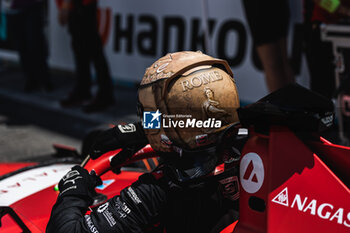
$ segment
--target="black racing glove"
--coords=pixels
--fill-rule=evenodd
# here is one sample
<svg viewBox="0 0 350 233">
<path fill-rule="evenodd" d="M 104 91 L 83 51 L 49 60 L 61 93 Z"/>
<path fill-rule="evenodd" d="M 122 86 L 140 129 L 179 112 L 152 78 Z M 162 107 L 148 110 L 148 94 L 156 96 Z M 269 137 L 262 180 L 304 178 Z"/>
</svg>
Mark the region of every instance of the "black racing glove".
<svg viewBox="0 0 350 233">
<path fill-rule="evenodd" d="M 113 128 L 104 131 L 99 134 L 91 147 L 90 152 L 90 157 L 93 159 L 97 159 L 102 155 L 110 151 L 122 148 L 129 148 L 135 153 L 139 147 L 139 149 L 145 146 L 148 142 L 146 136 L 140 123 L 132 123 L 125 125 L 118 125 Z"/>
<path fill-rule="evenodd" d="M 71 196 L 78 196 L 87 200 L 90 202 L 92 201 L 92 197 L 96 195 L 95 188 L 97 185 L 101 185 L 102 183 L 101 179 L 100 179 L 93 170 L 91 174 L 85 169 L 80 166 L 76 165 L 61 179 L 58 185 L 60 193 L 58 197 Z"/>
</svg>

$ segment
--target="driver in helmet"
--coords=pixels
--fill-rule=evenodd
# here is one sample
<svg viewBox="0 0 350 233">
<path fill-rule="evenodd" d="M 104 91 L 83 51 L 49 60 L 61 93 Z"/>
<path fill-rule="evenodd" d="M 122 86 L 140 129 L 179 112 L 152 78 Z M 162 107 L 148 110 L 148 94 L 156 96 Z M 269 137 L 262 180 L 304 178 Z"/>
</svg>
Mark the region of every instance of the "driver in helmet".
<svg viewBox="0 0 350 233">
<path fill-rule="evenodd" d="M 121 148 L 134 152 L 149 143 L 160 157 L 160 164 L 154 171 L 141 175 L 137 181 L 103 204 L 93 209 L 87 214 L 96 193 L 94 189 L 101 181 L 97 176 L 78 166 L 73 167 L 62 179 L 59 184 L 60 193 L 52 211 L 46 232 L 165 232 L 219 232 L 238 219 L 238 198 L 239 194 L 237 161 L 240 155 L 238 145 L 233 144 L 239 141 L 237 128 L 238 118 L 236 110 L 239 106 L 238 94 L 232 72 L 226 61 L 213 58 L 200 52 L 185 51 L 168 54 L 158 60 L 147 69 L 139 87 L 138 98 L 138 114 L 144 118 L 142 123 L 129 124 L 126 131 L 122 126 L 117 126 L 102 133 L 92 147 L 91 155 L 93 159 L 110 150 Z"/>
</svg>

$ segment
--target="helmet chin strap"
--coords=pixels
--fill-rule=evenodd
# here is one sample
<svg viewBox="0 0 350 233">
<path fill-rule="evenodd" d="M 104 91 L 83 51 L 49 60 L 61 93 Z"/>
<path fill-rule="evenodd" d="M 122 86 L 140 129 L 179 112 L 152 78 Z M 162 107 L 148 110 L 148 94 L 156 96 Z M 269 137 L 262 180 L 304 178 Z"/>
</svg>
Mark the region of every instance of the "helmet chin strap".
<svg viewBox="0 0 350 233">
<path fill-rule="evenodd" d="M 205 183 L 209 182 L 213 182 L 229 177 L 233 176 L 238 173 L 238 167 L 232 167 L 225 170 L 219 174 L 215 175 L 214 173 L 216 166 L 222 163 L 221 157 L 215 152 L 216 150 L 215 146 L 209 149 L 207 154 L 203 153 L 193 152 L 189 155 L 185 152 L 184 156 L 180 158 L 178 155 L 175 157 L 171 156 L 171 159 L 169 156 L 165 156 L 164 161 L 169 169 L 170 174 L 174 179 L 175 183 L 182 186 L 193 187 L 201 187 Z"/>
<path fill-rule="evenodd" d="M 223 163 L 230 164 L 238 160 L 240 156 L 240 152 L 248 137 L 248 132 L 242 128 L 237 128 L 238 124 L 233 124 L 220 134 L 219 140 L 216 144 L 194 150 L 189 150 L 177 147 L 176 145 L 171 145 L 174 152 L 165 153 L 163 157 L 161 152 L 160 155 L 164 160 L 165 164 L 169 167 L 175 179 L 180 182 L 193 184 L 201 182 L 208 179 L 217 166 Z M 228 171 L 225 171 L 226 174 L 230 173 L 232 169 L 228 169 Z M 224 174 L 219 176 L 225 176 Z M 213 176 L 212 179 L 216 179 Z"/>
<path fill-rule="evenodd" d="M 172 172 L 178 182 L 185 182 L 190 180 L 208 175 L 215 170 L 216 166 L 221 163 L 221 159 L 216 152 L 216 146 L 211 146 L 200 150 L 194 150 L 194 151 L 182 149 L 175 149 L 173 153 L 166 153 L 166 156 L 162 156 L 165 162 Z"/>
<path fill-rule="evenodd" d="M 214 170 L 217 165 L 218 156 L 209 154 L 207 155 L 195 155 L 190 159 L 193 159 L 192 163 L 193 162 L 191 167 L 187 168 L 175 168 L 176 174 L 179 181 L 182 182 L 192 180 L 196 178 L 202 177 L 207 175 L 214 171 Z"/>
</svg>

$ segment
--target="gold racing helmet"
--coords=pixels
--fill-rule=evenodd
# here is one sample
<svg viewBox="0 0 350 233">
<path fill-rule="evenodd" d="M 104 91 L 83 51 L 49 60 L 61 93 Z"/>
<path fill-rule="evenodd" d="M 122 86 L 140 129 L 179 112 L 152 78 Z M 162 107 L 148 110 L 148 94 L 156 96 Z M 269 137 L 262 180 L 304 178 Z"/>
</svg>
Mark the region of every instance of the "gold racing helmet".
<svg viewBox="0 0 350 233">
<path fill-rule="evenodd" d="M 196 150 L 207 147 L 216 143 L 220 132 L 234 123 L 238 122 L 238 116 L 236 111 L 239 106 L 239 98 L 233 74 L 227 62 L 204 54 L 202 52 L 182 51 L 183 52 L 170 53 L 162 57 L 147 68 L 138 90 L 138 113 L 141 118 L 145 133 L 153 150 L 161 152 L 170 152 L 180 150 Z"/>
</svg>

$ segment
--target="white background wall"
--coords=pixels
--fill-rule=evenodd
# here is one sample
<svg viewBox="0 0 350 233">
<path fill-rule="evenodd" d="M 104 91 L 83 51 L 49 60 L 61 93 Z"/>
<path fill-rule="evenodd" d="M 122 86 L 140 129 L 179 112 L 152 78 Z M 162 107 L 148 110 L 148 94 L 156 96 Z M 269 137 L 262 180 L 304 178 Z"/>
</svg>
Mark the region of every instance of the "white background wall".
<svg viewBox="0 0 350 233">
<path fill-rule="evenodd" d="M 102 13 L 101 26 L 105 24 L 106 20 L 110 20 L 110 32 L 105 45 L 105 52 L 109 63 L 113 78 L 133 82 L 141 81 L 145 68 L 152 64 L 155 60 L 164 55 L 162 51 L 165 42 L 163 40 L 165 18 L 177 18 L 184 22 L 185 30 L 185 37 L 183 38 L 184 50 L 191 50 L 191 38 L 192 24 L 195 19 L 200 19 L 202 23 L 202 0 L 122 0 L 100 0 L 99 5 L 102 12 L 109 9 L 112 15 L 108 18 Z M 247 102 L 255 101 L 267 94 L 263 73 L 256 68 L 252 63 L 251 48 L 252 41 L 242 7 L 241 0 L 207 0 L 208 4 L 208 11 L 209 19 L 215 20 L 215 25 L 212 33 L 210 37 L 211 47 L 211 55 L 216 57 L 223 58 L 218 52 L 217 47 L 222 42 L 218 40 L 219 35 L 225 23 L 229 21 L 234 21 L 243 27 L 244 32 L 247 36 L 245 42 L 245 52 L 240 63 L 231 67 L 235 76 L 241 100 Z M 49 9 L 49 16 L 48 35 L 50 50 L 50 57 L 49 62 L 52 67 L 70 70 L 73 70 L 73 55 L 70 46 L 70 38 L 66 27 L 61 27 L 57 21 L 57 10 L 56 5 L 50 2 Z M 150 32 L 152 29 L 149 23 L 143 23 L 139 21 L 141 15 L 146 15 L 154 19 L 157 25 L 156 30 L 157 46 L 154 54 L 150 55 L 146 55 L 139 51 L 137 44 L 137 38 L 140 32 Z M 133 52 L 127 53 L 125 38 L 121 40 L 121 48 L 118 52 L 114 50 L 114 45 L 115 41 L 118 36 L 115 32 L 115 19 L 117 15 L 121 19 L 120 26 L 124 29 L 128 26 L 132 29 L 133 33 L 132 41 Z M 238 48 L 238 38 L 241 36 L 234 30 L 230 30 L 225 34 L 226 42 L 223 46 L 227 57 L 233 57 L 237 54 Z M 291 0 L 291 26 L 302 21 L 302 0 L 295 1 Z M 308 75 L 304 59 L 303 58 L 301 72 L 297 77 L 297 81 L 306 86 L 308 85 Z M 177 39 L 178 31 L 173 28 L 170 31 L 170 37 L 169 47 L 170 51 L 177 51 Z M 16 59 L 16 55 L 6 52 L 0 52 L 0 56 L 12 59 Z M 132 18 L 134 23 L 132 28 L 126 22 L 128 16 Z M 149 40 L 144 40 L 143 44 L 146 48 L 149 44 Z M 290 39 L 293 32 L 291 30 Z"/>
</svg>

